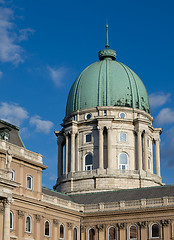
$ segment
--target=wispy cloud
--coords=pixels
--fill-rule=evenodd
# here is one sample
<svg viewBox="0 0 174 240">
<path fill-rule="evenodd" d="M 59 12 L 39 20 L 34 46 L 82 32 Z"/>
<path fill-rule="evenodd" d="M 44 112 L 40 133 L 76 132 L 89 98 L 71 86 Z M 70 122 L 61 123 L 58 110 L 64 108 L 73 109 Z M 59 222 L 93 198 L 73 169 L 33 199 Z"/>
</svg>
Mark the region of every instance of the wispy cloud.
<svg viewBox="0 0 174 240">
<path fill-rule="evenodd" d="M 174 144 L 174 128 L 169 129 L 171 130 L 166 131 L 165 136 L 166 139 L 164 145 L 162 145 L 161 154 L 162 152 L 161 156 L 164 163 L 165 161 L 166 166 L 169 167 L 174 167 L 174 146 L 173 148 Z"/>
<path fill-rule="evenodd" d="M 20 125 L 24 120 L 28 118 L 28 112 L 23 108 L 18 105 L 19 104 L 13 103 L 9 104 L 5 102 L 2 102 L 0 105 L 0 119 L 1 119 L 10 123 L 17 126 L 21 126 Z"/>
<path fill-rule="evenodd" d="M 53 123 L 52 122 L 47 120 L 48 121 L 44 120 L 41 120 L 41 117 L 37 115 L 35 116 L 33 116 L 30 120 L 30 124 L 36 127 L 36 131 L 45 133 L 49 133 L 52 127 L 53 127 Z"/>
<path fill-rule="evenodd" d="M 162 92 L 156 92 L 158 93 L 153 93 L 149 95 L 149 99 L 151 108 L 154 108 L 162 106 L 167 102 L 171 99 L 170 98 L 171 94 L 169 93 L 166 94 Z"/>
<path fill-rule="evenodd" d="M 47 66 L 48 72 L 50 77 L 54 83 L 55 85 L 60 86 L 62 85 L 65 80 L 65 76 L 66 77 L 69 70 L 67 70 L 69 69 L 65 67 L 53 68 L 49 66 Z"/>
<path fill-rule="evenodd" d="M 28 40 L 29 36 L 33 35 L 35 32 L 36 31 L 30 28 L 25 28 L 27 29 L 23 29 L 19 30 L 19 34 L 20 32 L 19 38 L 18 36 L 19 41 Z"/>
<path fill-rule="evenodd" d="M 19 44 L 20 41 L 29 39 L 28 38 L 28 36 L 34 33 L 34 30 L 30 29 L 31 28 L 22 29 L 17 32 L 17 28 L 14 22 L 15 18 L 14 16 L 14 12 L 11 8 L 0 7 L 0 61 L 3 62 L 11 62 L 15 65 L 17 65 L 20 63 L 24 62 L 24 50 Z M 0 1 L 3 2 L 2 0 Z"/>
<path fill-rule="evenodd" d="M 157 117 L 156 116 L 156 120 L 157 124 L 162 125 L 170 123 L 174 123 L 174 111 L 172 109 L 168 108 L 163 108 L 159 113 Z"/>
</svg>

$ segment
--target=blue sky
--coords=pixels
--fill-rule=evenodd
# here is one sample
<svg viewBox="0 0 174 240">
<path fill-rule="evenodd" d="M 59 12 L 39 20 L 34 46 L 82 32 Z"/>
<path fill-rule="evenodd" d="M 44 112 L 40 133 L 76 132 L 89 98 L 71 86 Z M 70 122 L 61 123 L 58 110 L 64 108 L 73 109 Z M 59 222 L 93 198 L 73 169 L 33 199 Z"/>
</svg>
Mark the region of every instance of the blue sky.
<svg viewBox="0 0 174 240">
<path fill-rule="evenodd" d="M 117 50 L 117 60 L 124 63 L 137 73 L 144 83 L 146 87 L 151 100 L 152 114 L 155 118 L 154 126 L 163 128 L 161 139 L 161 163 L 163 183 L 174 184 L 174 88 L 173 68 L 174 64 L 174 0 L 163 1 L 159 0 L 123 1 L 110 0 L 106 1 L 100 0 L 77 1 L 37 0 L 0 0 L 0 108 L 0 118 L 20 127 L 20 133 L 27 149 L 41 153 L 44 157 L 44 164 L 48 165 L 48 169 L 43 173 L 43 185 L 50 188 L 54 185 L 57 174 L 57 145 L 53 130 L 61 130 L 60 124 L 65 115 L 65 109 L 67 96 L 72 83 L 81 71 L 90 64 L 98 60 L 98 51 L 105 47 L 105 25 L 107 20 L 109 24 L 109 43 L 112 49 Z"/>
</svg>

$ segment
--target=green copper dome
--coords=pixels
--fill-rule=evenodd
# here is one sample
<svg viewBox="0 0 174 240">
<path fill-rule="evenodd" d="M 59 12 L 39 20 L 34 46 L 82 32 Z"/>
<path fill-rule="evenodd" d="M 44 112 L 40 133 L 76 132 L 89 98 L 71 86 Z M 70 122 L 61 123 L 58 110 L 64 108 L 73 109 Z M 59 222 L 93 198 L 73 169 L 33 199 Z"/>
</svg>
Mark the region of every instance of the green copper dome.
<svg viewBox="0 0 174 240">
<path fill-rule="evenodd" d="M 150 113 L 150 108 L 148 96 L 146 89 L 143 83 L 139 77 L 128 67 L 122 63 L 115 61 L 116 57 L 116 51 L 109 49 L 104 49 L 99 52 L 99 57 L 100 61 L 94 63 L 85 69 L 77 78 L 72 86 L 68 97 L 66 109 L 66 115 L 78 110 L 86 109 L 95 107 L 100 106 L 119 106 L 135 108 L 143 110 Z"/>
</svg>

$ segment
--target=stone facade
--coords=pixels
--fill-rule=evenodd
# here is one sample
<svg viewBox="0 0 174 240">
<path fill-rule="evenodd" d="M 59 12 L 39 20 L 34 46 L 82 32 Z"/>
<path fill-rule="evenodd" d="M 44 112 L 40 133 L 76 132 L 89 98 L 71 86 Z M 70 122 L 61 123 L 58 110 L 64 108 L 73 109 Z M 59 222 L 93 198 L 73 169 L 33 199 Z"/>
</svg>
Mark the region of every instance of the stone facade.
<svg viewBox="0 0 174 240">
<path fill-rule="evenodd" d="M 65 117 L 62 130 L 56 132 L 59 152 L 58 157 L 58 163 L 59 169 L 57 182 L 55 186 L 55 190 L 67 193 L 79 193 L 83 192 L 108 190 L 145 187 L 156 186 L 162 185 L 160 170 L 160 161 L 159 148 L 161 128 L 154 128 L 152 125 L 153 119 L 151 115 L 142 110 L 118 107 L 100 107 L 93 109 L 87 109 L 75 112 Z M 156 174 L 154 174 L 153 159 L 153 144 L 155 144 L 156 168 Z M 123 153 L 127 158 L 127 164 L 120 164 L 120 155 Z M 92 161 L 89 165 L 85 163 L 87 155 L 91 155 Z M 63 159 L 63 147 L 65 147 L 65 159 Z"/>
</svg>

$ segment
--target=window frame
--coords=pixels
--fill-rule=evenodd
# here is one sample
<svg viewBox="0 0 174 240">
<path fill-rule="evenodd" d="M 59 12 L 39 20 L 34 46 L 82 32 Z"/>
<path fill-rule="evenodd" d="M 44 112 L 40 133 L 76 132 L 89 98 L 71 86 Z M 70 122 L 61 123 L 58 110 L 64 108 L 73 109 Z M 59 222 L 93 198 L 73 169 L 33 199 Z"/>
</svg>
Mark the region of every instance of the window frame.
<svg viewBox="0 0 174 240">
<path fill-rule="evenodd" d="M 76 227 L 74 227 L 73 232 L 73 240 L 78 240 L 78 228 Z M 75 235 L 74 231 L 76 228 L 77 232 L 77 239 L 75 239 L 74 233 Z"/>
<path fill-rule="evenodd" d="M 150 235 L 151 239 L 160 239 L 160 234 L 161 236 L 160 231 L 160 227 L 159 223 L 155 222 L 151 224 L 150 229 Z M 152 234 L 152 229 L 153 225 L 156 225 L 154 224 L 158 225 L 159 232 L 159 236 L 157 237 L 153 237 Z"/>
<path fill-rule="evenodd" d="M 12 169 L 12 176 L 11 181 L 15 181 L 15 170 Z"/>
<path fill-rule="evenodd" d="M 128 236 L 129 234 L 129 240 L 138 240 L 138 228 L 136 224 L 131 224 L 128 229 L 129 229 L 128 234 L 129 232 Z M 136 228 L 136 232 L 137 234 L 136 233 L 137 237 L 135 238 L 130 238 L 130 230 L 132 226 L 135 226 Z"/>
<path fill-rule="evenodd" d="M 95 237 L 94 240 L 96 240 L 96 231 L 94 227 L 92 227 L 88 229 L 88 232 L 87 239 L 90 240 L 89 237 L 89 232 L 92 228 L 93 229 L 95 233 Z"/>
<path fill-rule="evenodd" d="M 14 230 L 14 215 L 13 211 L 10 210 L 10 230 Z M 12 225 L 11 223 L 12 221 Z"/>
<path fill-rule="evenodd" d="M 127 141 L 127 133 L 125 132 L 120 132 L 119 135 L 119 142 L 124 143 L 128 142 Z M 121 138 L 121 134 L 125 134 L 125 141 L 122 141 Z"/>
<path fill-rule="evenodd" d="M 51 235 L 50 236 L 51 230 L 51 225 L 49 220 L 46 220 L 44 224 L 44 231 L 45 229 L 44 234 L 45 237 L 50 237 Z M 49 225 L 49 234 L 47 236 L 46 234 L 45 230 L 46 232 L 46 223 L 50 224 Z"/>
<path fill-rule="evenodd" d="M 84 158 L 84 162 L 85 168 L 84 167 L 85 171 L 89 171 L 94 169 L 93 163 L 93 155 L 90 151 L 89 153 L 86 153 Z M 90 155 L 92 156 L 92 164 L 88 164 L 87 166 L 86 162 L 86 158 L 89 154 Z M 89 167 L 91 169 L 86 169 Z"/>
<path fill-rule="evenodd" d="M 26 186 L 28 190 L 33 190 L 33 177 L 31 175 L 27 175 L 27 185 L 26 183 L 27 186 Z M 31 187 L 28 187 L 28 179 L 29 177 L 31 181 Z"/>
<path fill-rule="evenodd" d="M 32 233 L 32 217 L 29 215 L 27 215 L 25 221 L 25 232 L 30 233 Z M 29 231 L 26 229 L 27 225 L 26 227 L 27 219 L 28 217 L 30 220 L 30 231 Z"/>
<path fill-rule="evenodd" d="M 122 171 L 129 170 L 129 157 L 127 153 L 125 152 L 121 152 L 118 157 L 118 169 Z M 120 164 L 120 158 L 121 154 L 125 154 L 127 157 L 127 164 Z M 122 168 L 122 166 L 125 166 L 125 169 Z M 120 167 L 121 165 L 121 169 Z"/>
<path fill-rule="evenodd" d="M 90 144 L 88 143 L 92 143 L 92 133 L 90 132 L 88 133 L 86 133 L 85 136 L 85 143 Z M 88 140 L 86 139 L 89 134 L 91 136 L 91 140 L 90 141 L 86 141 Z"/>
<path fill-rule="evenodd" d="M 63 223 L 61 223 L 59 227 L 59 240 L 65 240 L 65 227 Z M 60 227 L 63 226 L 63 238 L 60 237 Z"/>
<path fill-rule="evenodd" d="M 119 115 L 120 119 L 125 119 L 126 117 L 126 113 L 124 112 L 120 112 Z M 121 117 L 122 114 L 124 114 L 124 117 Z"/>
<path fill-rule="evenodd" d="M 107 233 L 108 237 L 108 240 L 109 240 L 109 232 L 110 228 L 114 227 L 113 228 L 115 229 L 116 233 L 116 238 L 113 240 L 117 240 L 117 230 L 115 226 L 109 226 L 108 229 L 108 235 Z"/>
</svg>

